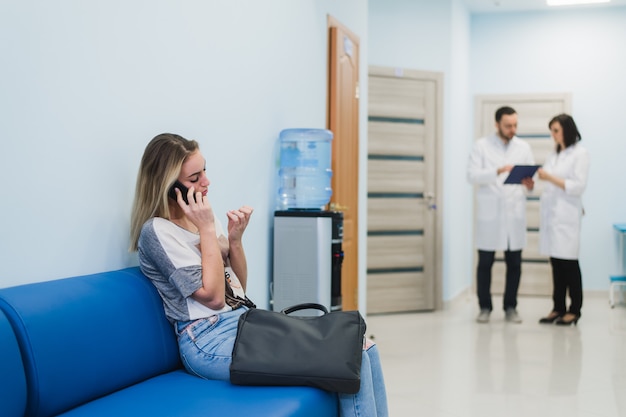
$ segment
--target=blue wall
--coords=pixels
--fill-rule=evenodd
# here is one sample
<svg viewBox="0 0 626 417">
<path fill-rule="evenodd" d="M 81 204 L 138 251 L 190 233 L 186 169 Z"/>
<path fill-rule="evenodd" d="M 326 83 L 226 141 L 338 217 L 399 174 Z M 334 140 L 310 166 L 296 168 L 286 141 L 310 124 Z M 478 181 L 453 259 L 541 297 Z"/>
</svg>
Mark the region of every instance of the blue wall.
<svg viewBox="0 0 626 417">
<path fill-rule="evenodd" d="M 157 134 L 170 131 L 199 141 L 207 162 L 207 173 L 212 182 L 209 194 L 217 214 L 226 222 L 225 211 L 248 203 L 256 209 L 245 238 L 250 272 L 250 295 L 261 307 L 267 303 L 271 234 L 275 196 L 276 141 L 280 130 L 291 127 L 326 127 L 328 13 L 361 37 L 361 62 L 367 63 L 367 4 L 360 0 L 299 0 L 184 1 L 162 0 L 136 1 L 26 0 L 18 2 L 3 2 L 0 17 L 0 110 L 3 147 L 0 153 L 0 175 L 3 189 L 0 210 L 0 287 L 115 269 L 137 264 L 135 255 L 127 252 L 130 209 L 138 165 L 146 143 Z M 363 120 L 366 113 L 366 100 L 362 100 Z M 366 77 L 367 65 L 362 63 L 362 77 Z"/>
<path fill-rule="evenodd" d="M 472 142 L 468 140 L 468 133 L 473 131 L 469 82 L 470 30 L 470 15 L 461 1 L 399 0 L 369 0 L 369 64 L 374 65 L 443 72 L 443 153 L 442 158 L 443 170 L 443 204 L 438 210 L 443 219 L 443 286 L 443 300 L 449 300 L 463 291 L 470 285 L 472 257 L 471 244 L 472 217 L 467 207 L 472 207 L 472 190 L 465 181 L 464 170 Z"/>
<path fill-rule="evenodd" d="M 626 86 L 622 79 L 626 69 L 626 8 L 485 14 L 471 15 L 460 0 L 298 0 L 209 2 L 198 0 L 106 1 L 28 0 L 3 3 L 0 19 L 0 108 L 3 143 L 0 161 L 3 193 L 0 214 L 0 287 L 114 269 L 136 264 L 135 256 L 127 252 L 129 215 L 137 167 L 146 142 L 165 130 L 199 140 L 207 160 L 211 198 L 218 214 L 247 203 L 257 209 L 245 239 L 252 271 L 250 295 L 262 306 L 267 300 L 277 134 L 286 127 L 324 127 L 326 122 L 326 14 L 332 14 L 361 38 L 361 80 L 367 80 L 367 64 L 443 72 L 444 76 L 444 141 L 443 145 L 444 299 L 449 300 L 472 285 L 472 192 L 465 180 L 466 159 L 473 139 L 473 95 L 482 94 L 572 92 L 574 114 L 593 158 L 587 194 L 581 259 L 586 289 L 606 289 L 614 252 L 611 223 L 626 221 L 626 200 L 620 174 L 626 142 L 622 137 L 626 121 L 620 113 Z M 367 84 L 361 82 L 361 178 L 366 178 Z M 365 256 L 359 262 L 361 301 L 365 301 Z M 366 250 L 365 222 L 361 222 L 360 247 Z M 361 181 L 361 207 L 365 216 L 365 181 Z"/>
<path fill-rule="evenodd" d="M 449 300 L 470 286 L 474 275 L 472 256 L 472 190 L 465 180 L 466 159 L 473 140 L 473 96 L 480 94 L 540 93 L 567 92 L 572 94 L 574 115 L 583 136 L 583 144 L 591 151 L 592 163 L 588 188 L 584 198 L 586 211 L 581 252 L 581 262 L 585 289 L 602 290 L 608 288 L 608 276 L 614 268 L 615 247 L 612 223 L 626 221 L 626 197 L 620 173 L 626 151 L 626 142 L 623 138 L 626 120 L 621 113 L 626 87 L 623 78 L 626 73 L 626 48 L 622 45 L 626 35 L 626 7 L 605 7 L 533 12 L 471 14 L 460 1 L 448 0 L 433 2 L 426 0 L 369 0 L 370 64 L 444 72 L 446 103 L 444 109 L 444 299 Z"/>
<path fill-rule="evenodd" d="M 583 138 L 582 144 L 590 150 L 591 162 L 589 182 L 583 200 L 586 214 L 583 221 L 580 259 L 585 289 L 596 290 L 608 288 L 608 276 L 613 270 L 615 250 L 612 223 L 626 221 L 626 188 L 623 184 L 623 169 L 626 152 L 626 119 L 623 114 L 626 85 L 624 78 L 626 71 L 626 7 L 605 8 L 494 15 L 478 15 L 473 17 L 471 37 L 472 53 L 471 66 L 472 94 L 564 92 L 572 92 L 572 112 Z"/>
</svg>

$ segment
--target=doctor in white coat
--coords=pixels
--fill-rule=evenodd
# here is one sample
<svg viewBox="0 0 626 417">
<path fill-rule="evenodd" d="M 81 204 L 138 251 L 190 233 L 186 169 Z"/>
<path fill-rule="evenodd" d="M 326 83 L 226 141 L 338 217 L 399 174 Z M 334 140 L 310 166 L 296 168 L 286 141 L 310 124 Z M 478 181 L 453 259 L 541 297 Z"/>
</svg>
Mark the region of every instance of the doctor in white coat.
<svg viewBox="0 0 626 417">
<path fill-rule="evenodd" d="M 553 309 L 547 316 L 541 319 L 540 323 L 556 323 L 560 325 L 576 324 L 581 315 L 582 299 L 582 278 L 578 259 L 579 255 L 581 220 L 583 213 L 581 197 L 586 187 L 589 168 L 589 156 L 587 150 L 580 145 L 581 136 L 572 117 L 566 114 L 559 114 L 549 122 L 550 131 L 556 144 L 556 151 L 549 156 L 543 168 L 538 170 L 539 178 L 547 182 L 541 198 L 540 249 L 542 254 L 549 255 L 552 268 L 553 286 Z M 569 309 L 566 308 L 566 295 L 568 291 L 571 299 Z"/>
<path fill-rule="evenodd" d="M 506 280 L 503 304 L 506 320 L 517 324 L 522 321 L 516 309 L 517 303 L 517 295 L 521 274 L 521 252 L 526 244 L 526 192 L 533 189 L 534 185 L 532 178 L 524 178 L 521 184 L 503 184 L 514 165 L 534 165 L 534 159 L 529 145 L 516 136 L 517 126 L 517 112 L 509 106 L 498 109 L 495 114 L 495 122 L 496 131 L 493 135 L 476 140 L 469 159 L 467 177 L 469 182 L 477 186 L 476 195 L 476 245 L 478 250 L 477 285 L 477 293 L 480 311 L 477 321 L 481 323 L 487 323 L 493 308 L 490 288 L 495 251 L 504 251 L 506 266 Z"/>
</svg>

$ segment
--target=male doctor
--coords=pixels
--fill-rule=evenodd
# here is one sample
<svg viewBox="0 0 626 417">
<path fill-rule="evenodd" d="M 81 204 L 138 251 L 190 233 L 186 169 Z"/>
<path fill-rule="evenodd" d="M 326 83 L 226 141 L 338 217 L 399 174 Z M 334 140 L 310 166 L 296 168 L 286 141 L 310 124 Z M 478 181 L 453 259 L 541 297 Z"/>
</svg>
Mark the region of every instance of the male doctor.
<svg viewBox="0 0 626 417">
<path fill-rule="evenodd" d="M 503 184 L 514 165 L 535 165 L 530 145 L 516 136 L 518 117 L 516 112 L 513 108 L 506 106 L 498 109 L 495 114 L 495 122 L 496 132 L 490 136 L 477 140 L 474 145 L 469 160 L 467 176 L 469 183 L 476 185 L 476 245 L 478 249 L 477 290 L 480 312 L 477 319 L 478 323 L 487 323 L 493 308 L 490 287 L 495 251 L 504 251 L 506 266 L 506 279 L 503 303 L 506 321 L 521 324 L 522 320 L 517 311 L 517 295 L 521 273 L 521 252 L 526 244 L 526 190 L 532 191 L 534 184 L 533 178 L 524 178 L 521 184 Z"/>
</svg>

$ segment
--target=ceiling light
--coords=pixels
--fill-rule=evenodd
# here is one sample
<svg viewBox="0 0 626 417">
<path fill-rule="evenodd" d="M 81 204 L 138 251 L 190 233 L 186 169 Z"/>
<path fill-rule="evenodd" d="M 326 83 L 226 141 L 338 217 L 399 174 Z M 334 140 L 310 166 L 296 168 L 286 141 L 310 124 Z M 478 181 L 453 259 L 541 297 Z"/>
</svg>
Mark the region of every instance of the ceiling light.
<svg viewBox="0 0 626 417">
<path fill-rule="evenodd" d="M 590 4 L 607 3 L 611 1 L 609 0 L 546 0 L 548 6 L 554 6 L 577 5 Z"/>
</svg>

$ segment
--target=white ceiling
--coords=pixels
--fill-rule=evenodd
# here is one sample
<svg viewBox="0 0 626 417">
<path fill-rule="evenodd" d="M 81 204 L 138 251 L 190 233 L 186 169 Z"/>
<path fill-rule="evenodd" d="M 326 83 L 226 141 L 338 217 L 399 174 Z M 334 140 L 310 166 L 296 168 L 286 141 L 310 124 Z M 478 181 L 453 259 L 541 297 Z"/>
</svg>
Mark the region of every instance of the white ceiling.
<svg viewBox="0 0 626 417">
<path fill-rule="evenodd" d="M 463 0 L 469 10 L 474 13 L 493 13 L 502 12 L 525 11 L 534 10 L 532 11 L 563 9 L 600 8 L 622 6 L 626 6 L 626 0 L 612 0 L 608 3 L 603 4 L 572 6 L 548 7 L 545 0 Z"/>
</svg>

